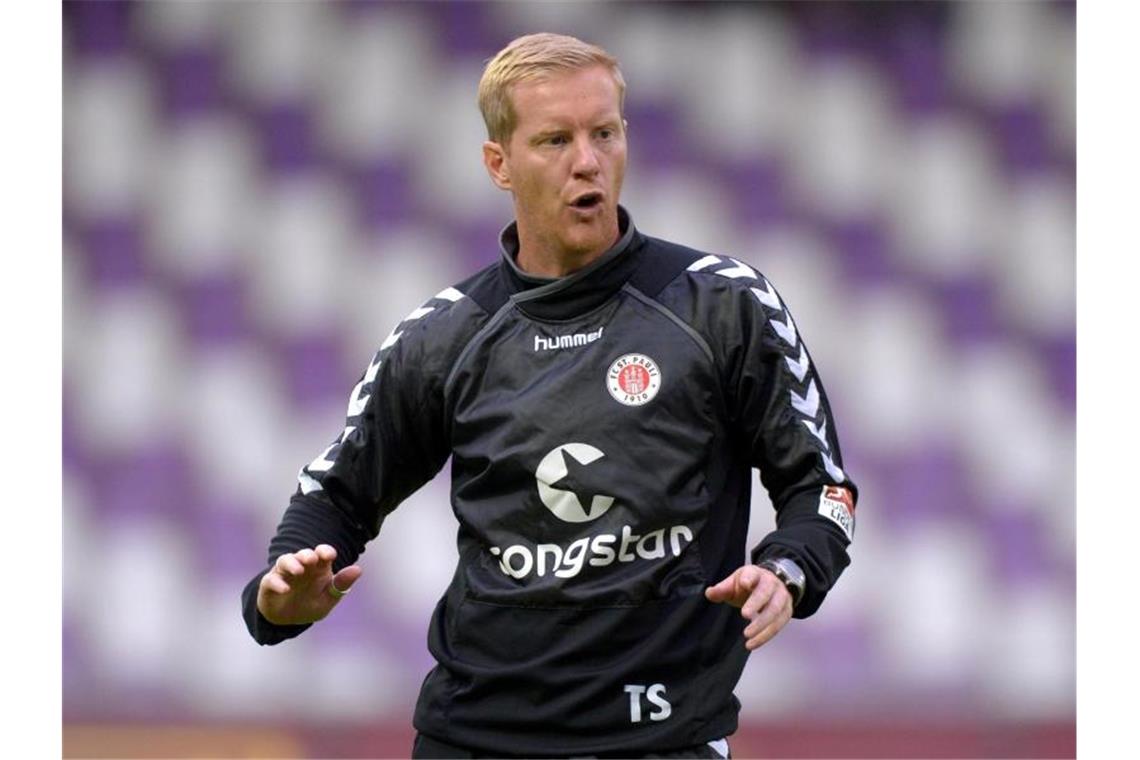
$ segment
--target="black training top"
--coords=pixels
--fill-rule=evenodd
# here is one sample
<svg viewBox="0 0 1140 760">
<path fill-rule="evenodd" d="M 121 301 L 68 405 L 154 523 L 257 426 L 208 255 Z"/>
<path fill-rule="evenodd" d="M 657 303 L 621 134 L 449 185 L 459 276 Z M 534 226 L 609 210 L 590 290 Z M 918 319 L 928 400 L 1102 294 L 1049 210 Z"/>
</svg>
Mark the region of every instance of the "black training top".
<svg viewBox="0 0 1140 760">
<path fill-rule="evenodd" d="M 641 235 L 620 208 L 621 240 L 580 272 L 554 280 L 531 277 L 517 268 L 515 226 L 503 230 L 503 260 L 437 295 L 395 327 L 351 393 L 346 427 L 336 441 L 300 472 L 300 484 L 270 545 L 269 563 L 282 553 L 329 542 L 338 549 L 337 569 L 355 561 L 386 516 L 452 458 L 452 506 L 458 522 L 459 565 L 431 620 L 427 643 L 438 663 L 423 684 L 413 721 L 419 732 L 490 752 L 542 755 L 669 749 L 717 739 L 735 731 L 739 703 L 732 693 L 747 658 L 738 609 L 706 601 L 702 591 L 745 563 L 752 467 L 756 468 L 776 510 L 777 529 L 751 551 L 752 561 L 777 555 L 793 558 L 807 574 L 807 590 L 794 612 L 799 619 L 813 614 L 848 562 L 857 490 L 844 471 L 825 390 L 790 314 L 770 283 L 746 264 Z M 243 592 L 244 617 L 256 641 L 271 645 L 299 634 L 306 626 L 273 626 L 256 609 L 257 575 Z"/>
</svg>

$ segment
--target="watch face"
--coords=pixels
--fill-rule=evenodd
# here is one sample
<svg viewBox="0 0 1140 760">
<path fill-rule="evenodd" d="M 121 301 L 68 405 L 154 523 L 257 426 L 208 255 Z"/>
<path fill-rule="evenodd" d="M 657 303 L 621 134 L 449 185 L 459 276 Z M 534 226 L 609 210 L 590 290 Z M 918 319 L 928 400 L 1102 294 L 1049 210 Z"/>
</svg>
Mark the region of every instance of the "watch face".
<svg viewBox="0 0 1140 760">
<path fill-rule="evenodd" d="M 794 561 L 786 558 L 776 558 L 765 562 L 760 566 L 765 566 L 775 574 L 787 586 L 793 597 L 793 603 L 798 602 L 804 591 L 806 584 L 806 578 L 804 573 Z"/>
<path fill-rule="evenodd" d="M 805 575 L 798 565 L 794 561 L 783 559 L 779 561 L 781 566 L 786 572 L 788 577 L 788 581 L 802 588 L 805 583 Z"/>
</svg>

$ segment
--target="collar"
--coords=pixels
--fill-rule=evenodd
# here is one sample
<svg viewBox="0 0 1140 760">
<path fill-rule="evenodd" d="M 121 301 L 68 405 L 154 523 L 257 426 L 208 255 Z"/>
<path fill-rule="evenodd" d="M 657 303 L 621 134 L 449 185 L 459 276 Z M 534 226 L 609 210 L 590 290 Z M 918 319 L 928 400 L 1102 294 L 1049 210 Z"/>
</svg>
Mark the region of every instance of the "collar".
<svg viewBox="0 0 1140 760">
<path fill-rule="evenodd" d="M 619 230 L 623 233 L 615 244 L 587 266 L 563 277 L 555 278 L 540 277 L 524 272 L 517 264 L 518 247 L 517 222 L 512 221 L 500 233 L 500 246 L 502 257 L 501 271 L 511 293 L 511 299 L 517 307 L 535 318 L 550 320 L 570 319 L 593 310 L 602 304 L 621 288 L 637 268 L 646 239 L 636 229 L 627 210 L 619 204 L 618 211 Z"/>
</svg>

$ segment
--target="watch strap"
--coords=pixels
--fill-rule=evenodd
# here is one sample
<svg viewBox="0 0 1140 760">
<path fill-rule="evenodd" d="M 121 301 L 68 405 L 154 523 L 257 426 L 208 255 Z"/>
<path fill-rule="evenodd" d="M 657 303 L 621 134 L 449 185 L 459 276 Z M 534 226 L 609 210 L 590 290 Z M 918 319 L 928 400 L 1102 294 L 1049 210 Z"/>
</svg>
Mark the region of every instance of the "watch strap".
<svg viewBox="0 0 1140 760">
<path fill-rule="evenodd" d="M 792 596 L 793 606 L 797 605 L 803 596 L 805 589 L 805 576 L 801 568 L 792 559 L 781 557 L 779 558 L 767 558 L 760 561 L 758 566 L 768 570 L 777 576 Z"/>
</svg>

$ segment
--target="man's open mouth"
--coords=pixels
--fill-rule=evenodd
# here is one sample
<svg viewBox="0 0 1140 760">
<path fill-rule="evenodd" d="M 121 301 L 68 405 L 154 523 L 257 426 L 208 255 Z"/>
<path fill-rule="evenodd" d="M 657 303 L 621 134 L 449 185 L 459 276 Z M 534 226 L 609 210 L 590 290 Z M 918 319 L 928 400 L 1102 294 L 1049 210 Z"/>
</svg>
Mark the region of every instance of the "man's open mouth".
<svg viewBox="0 0 1140 760">
<path fill-rule="evenodd" d="M 584 210 L 590 209 L 596 206 L 602 202 L 603 196 L 601 192 L 592 192 L 581 195 L 569 204 L 576 208 Z"/>
</svg>

